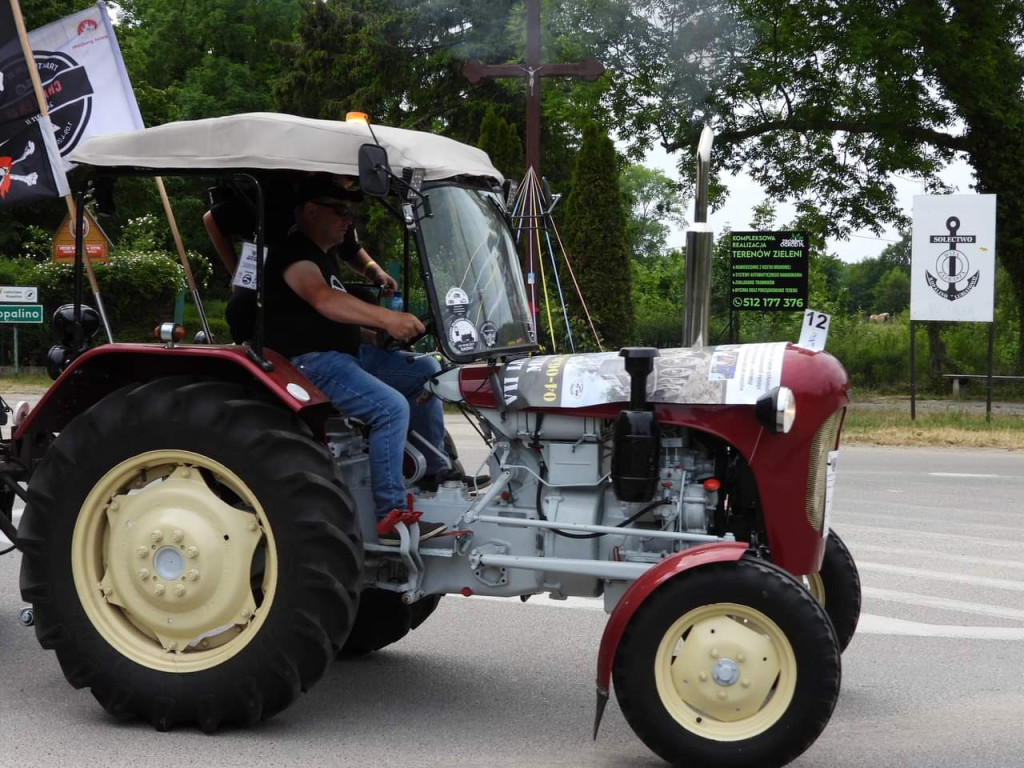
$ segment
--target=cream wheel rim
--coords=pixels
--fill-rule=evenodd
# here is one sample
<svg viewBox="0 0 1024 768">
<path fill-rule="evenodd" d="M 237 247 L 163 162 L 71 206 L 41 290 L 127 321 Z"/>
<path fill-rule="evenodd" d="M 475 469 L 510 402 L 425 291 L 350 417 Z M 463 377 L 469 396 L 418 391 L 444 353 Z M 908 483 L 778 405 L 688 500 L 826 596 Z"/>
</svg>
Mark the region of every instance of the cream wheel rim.
<svg viewBox="0 0 1024 768">
<path fill-rule="evenodd" d="M 655 678 L 657 691 L 666 710 L 685 729 L 704 738 L 719 741 L 735 741 L 749 739 L 770 729 L 784 714 L 792 703 L 796 682 L 796 660 L 791 644 L 776 623 L 752 607 L 730 603 L 718 603 L 699 607 L 686 613 L 671 625 L 660 642 L 655 655 Z"/>
<path fill-rule="evenodd" d="M 247 485 L 224 465 L 190 451 L 163 450 L 139 454 L 110 469 L 91 490 L 80 511 L 72 539 L 72 572 L 77 594 L 92 625 L 120 654 L 146 667 L 164 672 L 193 672 L 215 667 L 235 655 L 257 635 L 273 603 L 277 580 L 278 560 L 272 532 L 263 508 Z"/>
<path fill-rule="evenodd" d="M 813 573 L 801 577 L 805 587 L 819 604 L 821 607 L 825 607 L 826 599 L 824 584 L 822 579 L 820 573 Z"/>
</svg>

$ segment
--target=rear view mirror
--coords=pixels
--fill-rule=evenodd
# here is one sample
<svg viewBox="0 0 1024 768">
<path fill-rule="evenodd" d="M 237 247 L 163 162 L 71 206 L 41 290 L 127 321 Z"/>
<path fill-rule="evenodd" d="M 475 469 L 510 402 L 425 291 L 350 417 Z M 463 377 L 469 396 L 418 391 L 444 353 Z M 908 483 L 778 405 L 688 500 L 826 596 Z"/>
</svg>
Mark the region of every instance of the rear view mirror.
<svg viewBox="0 0 1024 768">
<path fill-rule="evenodd" d="M 364 194 L 375 197 L 383 197 L 387 195 L 390 185 L 390 169 L 388 165 L 387 153 L 384 148 L 374 144 L 365 144 L 360 147 L 358 155 L 359 177 L 359 185 Z"/>
</svg>

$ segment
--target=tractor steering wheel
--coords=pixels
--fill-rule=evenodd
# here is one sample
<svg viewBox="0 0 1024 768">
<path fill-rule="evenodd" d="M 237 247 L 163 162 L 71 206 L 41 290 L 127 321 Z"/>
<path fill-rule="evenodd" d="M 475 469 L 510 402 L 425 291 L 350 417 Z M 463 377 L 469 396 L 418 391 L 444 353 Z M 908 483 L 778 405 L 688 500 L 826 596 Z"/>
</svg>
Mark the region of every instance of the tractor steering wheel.
<svg viewBox="0 0 1024 768">
<path fill-rule="evenodd" d="M 377 346 L 379 349 L 392 351 L 402 349 L 410 348 L 425 337 L 434 334 L 435 323 L 432 315 L 429 312 L 417 317 L 424 326 L 424 331 L 405 341 L 401 341 L 391 336 L 381 328 L 377 332 Z"/>
</svg>

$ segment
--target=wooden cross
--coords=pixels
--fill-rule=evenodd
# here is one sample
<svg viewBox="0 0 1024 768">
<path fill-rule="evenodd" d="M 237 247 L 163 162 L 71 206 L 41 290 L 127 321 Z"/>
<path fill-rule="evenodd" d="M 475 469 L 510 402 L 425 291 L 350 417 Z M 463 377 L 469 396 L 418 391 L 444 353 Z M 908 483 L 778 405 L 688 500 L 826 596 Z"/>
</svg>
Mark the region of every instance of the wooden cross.
<svg viewBox="0 0 1024 768">
<path fill-rule="evenodd" d="M 523 78 L 527 80 L 526 147 L 527 180 L 532 169 L 537 184 L 542 178 L 540 172 L 540 77 L 582 77 L 593 82 L 605 72 L 602 64 L 593 56 L 578 64 L 542 64 L 540 58 L 540 0 L 525 0 L 527 27 L 526 54 L 526 65 L 484 65 L 478 60 L 470 60 L 463 67 L 463 75 L 473 84 L 486 77 L 495 78 Z M 539 333 L 538 314 L 533 271 L 539 262 L 539 237 L 527 236 L 524 257 L 524 267 L 531 296 L 531 312 L 534 330 Z M 529 230 L 539 230 L 540 216 L 533 214 Z"/>
<path fill-rule="evenodd" d="M 484 65 L 478 60 L 468 61 L 463 68 L 463 75 L 473 84 L 486 77 L 495 78 L 523 78 L 527 80 L 526 153 L 527 167 L 533 169 L 540 179 L 540 77 L 567 77 L 576 76 L 592 81 L 601 76 L 605 70 L 602 64 L 592 56 L 579 64 L 542 64 L 540 60 L 540 0 L 525 0 L 527 22 L 526 65 Z"/>
</svg>

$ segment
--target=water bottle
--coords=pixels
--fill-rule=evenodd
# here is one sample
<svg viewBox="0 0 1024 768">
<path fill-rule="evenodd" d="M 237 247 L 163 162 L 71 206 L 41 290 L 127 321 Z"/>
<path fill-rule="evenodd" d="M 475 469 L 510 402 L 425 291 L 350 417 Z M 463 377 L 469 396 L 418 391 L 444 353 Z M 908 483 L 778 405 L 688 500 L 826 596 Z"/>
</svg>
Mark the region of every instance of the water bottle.
<svg viewBox="0 0 1024 768">
<path fill-rule="evenodd" d="M 400 312 L 404 310 L 404 303 L 402 293 L 401 291 L 395 291 L 390 301 L 390 309 L 396 312 Z"/>
</svg>

